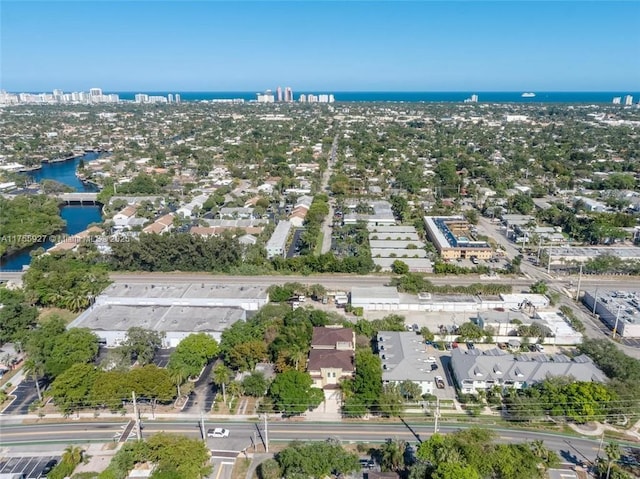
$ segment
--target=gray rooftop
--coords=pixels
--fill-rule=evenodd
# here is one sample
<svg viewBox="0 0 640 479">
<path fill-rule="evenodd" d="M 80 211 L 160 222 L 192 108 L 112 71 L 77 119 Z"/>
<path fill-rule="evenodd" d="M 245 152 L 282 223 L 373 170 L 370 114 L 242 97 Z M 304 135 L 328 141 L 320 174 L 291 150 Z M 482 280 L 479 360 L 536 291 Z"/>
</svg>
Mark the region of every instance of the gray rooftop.
<svg viewBox="0 0 640 479">
<path fill-rule="evenodd" d="M 265 286 L 251 285 L 233 285 L 202 283 L 184 283 L 170 284 L 166 283 L 156 284 L 129 284 L 122 282 L 116 282 L 108 287 L 101 296 L 116 298 L 131 298 L 140 301 L 145 298 L 186 299 L 226 299 L 230 298 L 239 299 L 266 299 L 267 295 Z"/>
<path fill-rule="evenodd" d="M 383 366 L 382 377 L 383 381 L 402 381 L 406 380 L 419 381 L 433 381 L 433 376 L 430 363 L 426 363 L 426 358 L 430 356 L 427 350 L 422 337 L 414 332 L 396 332 L 380 331 L 377 337 L 379 353 Z"/>
<path fill-rule="evenodd" d="M 353 298 L 366 298 L 389 299 L 398 301 L 399 297 L 398 290 L 394 287 L 361 287 L 355 286 L 351 288 L 351 296 L 353 302 Z"/>
<path fill-rule="evenodd" d="M 97 305 L 79 317 L 71 326 L 76 327 L 85 327 L 95 331 L 126 331 L 132 327 L 139 327 L 156 331 L 199 332 L 222 331 L 238 321 L 247 318 L 244 310 L 240 308 L 180 306 L 142 306 L 120 305 Z"/>
<path fill-rule="evenodd" d="M 451 362 L 454 374 L 458 381 L 492 381 L 501 382 L 510 381 L 531 384 L 541 382 L 552 376 L 570 376 L 579 381 L 588 381 L 605 382 L 607 378 L 586 355 L 582 355 L 573 360 L 567 356 L 559 354 L 551 356 L 539 353 L 528 353 L 515 355 L 496 349 L 485 351 L 477 350 L 464 350 L 460 347 L 451 351 Z"/>
</svg>

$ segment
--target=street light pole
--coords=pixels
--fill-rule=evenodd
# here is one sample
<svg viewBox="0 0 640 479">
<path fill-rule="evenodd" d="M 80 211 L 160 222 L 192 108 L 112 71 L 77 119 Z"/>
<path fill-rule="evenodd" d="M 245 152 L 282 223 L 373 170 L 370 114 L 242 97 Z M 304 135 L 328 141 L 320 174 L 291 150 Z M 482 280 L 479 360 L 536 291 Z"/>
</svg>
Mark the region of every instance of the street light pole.
<svg viewBox="0 0 640 479">
<path fill-rule="evenodd" d="M 264 440 L 265 444 L 265 452 L 267 453 L 269 452 L 269 448 L 268 429 L 268 415 L 265 411 L 264 418 L 264 426 L 265 436 Z"/>
<path fill-rule="evenodd" d="M 621 308 L 622 310 L 622 305 L 618 305 L 614 328 L 613 327 L 612 339 L 615 339 L 617 331 L 618 324 L 620 316 Z"/>
<path fill-rule="evenodd" d="M 597 304 L 598 296 L 598 288 L 596 288 L 594 296 L 593 308 L 592 313 L 595 317 L 596 313 Z"/>
<path fill-rule="evenodd" d="M 580 264 L 579 276 L 578 280 L 576 297 L 576 301 L 578 301 L 580 296 L 580 292 L 582 276 L 583 268 L 583 264 Z"/>
</svg>

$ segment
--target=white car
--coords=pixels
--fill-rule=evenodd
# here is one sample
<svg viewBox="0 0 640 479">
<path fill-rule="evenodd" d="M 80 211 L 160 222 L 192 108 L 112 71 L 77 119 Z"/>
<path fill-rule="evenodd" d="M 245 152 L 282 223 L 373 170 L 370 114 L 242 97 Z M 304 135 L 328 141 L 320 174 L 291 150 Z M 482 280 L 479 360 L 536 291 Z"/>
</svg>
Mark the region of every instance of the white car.
<svg viewBox="0 0 640 479">
<path fill-rule="evenodd" d="M 229 437 L 230 433 L 231 432 L 227 429 L 221 428 L 217 428 L 213 429 L 209 429 L 207 432 L 207 437 L 214 438 L 224 438 Z"/>
<path fill-rule="evenodd" d="M 431 356 L 429 357 L 427 357 L 425 361 L 428 363 L 436 363 L 437 361 L 435 357 Z"/>
</svg>

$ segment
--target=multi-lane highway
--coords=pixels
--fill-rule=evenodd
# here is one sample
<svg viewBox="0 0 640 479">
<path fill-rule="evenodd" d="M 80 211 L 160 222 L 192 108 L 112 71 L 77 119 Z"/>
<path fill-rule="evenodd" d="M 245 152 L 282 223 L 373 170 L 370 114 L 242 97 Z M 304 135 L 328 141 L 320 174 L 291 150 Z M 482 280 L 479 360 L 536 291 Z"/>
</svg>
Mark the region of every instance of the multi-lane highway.
<svg viewBox="0 0 640 479">
<path fill-rule="evenodd" d="M 270 443 L 281 443 L 296 440 L 308 441 L 323 440 L 331 437 L 347 443 L 364 442 L 382 442 L 389 438 L 396 438 L 415 443 L 428 439 L 433 432 L 433 424 L 408 423 L 317 423 L 295 422 L 271 422 L 268 426 L 268 435 Z M 93 442 L 117 442 L 127 423 L 123 422 L 95 422 L 48 424 L 16 424 L 3 426 L 0 447 L 16 447 L 33 445 L 78 444 Z M 498 442 L 508 443 L 538 440 L 543 440 L 547 447 L 559 453 L 565 462 L 590 462 L 596 459 L 600 438 L 590 439 L 547 432 L 494 428 Z M 208 439 L 208 446 L 215 450 L 250 450 L 254 440 L 261 444 L 261 434 L 264 429 L 263 423 L 243 422 L 227 422 L 223 423 L 207 423 L 205 427 L 223 426 L 231 430 L 230 438 Z M 144 421 L 143 436 L 162 431 L 200 437 L 200 432 L 197 420 L 166 421 Z M 469 427 L 461 424 L 440 424 L 439 431 L 445 433 Z"/>
</svg>

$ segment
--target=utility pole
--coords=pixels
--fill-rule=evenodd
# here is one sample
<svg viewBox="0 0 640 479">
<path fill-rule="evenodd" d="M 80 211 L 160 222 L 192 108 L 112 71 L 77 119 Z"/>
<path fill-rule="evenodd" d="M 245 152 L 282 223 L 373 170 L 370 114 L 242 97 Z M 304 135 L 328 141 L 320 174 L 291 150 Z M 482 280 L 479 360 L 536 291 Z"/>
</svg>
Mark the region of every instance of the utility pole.
<svg viewBox="0 0 640 479">
<path fill-rule="evenodd" d="M 580 264 L 579 275 L 577 287 L 576 300 L 577 301 L 578 301 L 580 296 L 580 292 L 582 276 L 583 268 L 583 264 Z"/>
<path fill-rule="evenodd" d="M 206 442 L 206 438 L 204 420 L 203 412 L 201 410 L 200 415 L 200 419 L 199 423 L 200 423 L 201 434 L 204 442 Z"/>
<path fill-rule="evenodd" d="M 612 339 L 615 339 L 620 316 L 621 308 L 622 310 L 622 305 L 618 305 L 617 313 L 616 316 L 615 323 L 612 334 Z"/>
<path fill-rule="evenodd" d="M 603 432 L 600 439 L 598 450 L 597 454 L 596 459 L 599 459 L 601 450 L 602 448 L 604 437 L 604 430 Z"/>
<path fill-rule="evenodd" d="M 550 274 L 551 258 L 551 247 L 548 247 L 547 250 L 548 257 L 547 274 L 551 275 Z"/>
<path fill-rule="evenodd" d="M 142 439 L 141 427 L 140 420 L 139 412 L 137 406 L 135 391 L 132 391 L 133 409 L 134 414 L 134 418 L 136 425 L 136 432 L 138 441 L 141 441 Z"/>
<path fill-rule="evenodd" d="M 592 313 L 594 316 L 596 315 L 597 301 L 598 288 L 596 288 L 594 296 L 593 308 Z"/>
<path fill-rule="evenodd" d="M 266 412 L 264 415 L 265 444 L 265 452 L 268 453 L 269 451 L 269 447 L 268 428 L 268 415 Z"/>
<path fill-rule="evenodd" d="M 436 398 L 436 408 L 434 416 L 435 421 L 434 422 L 434 434 L 438 432 L 438 420 L 440 413 L 439 398 Z"/>
</svg>

